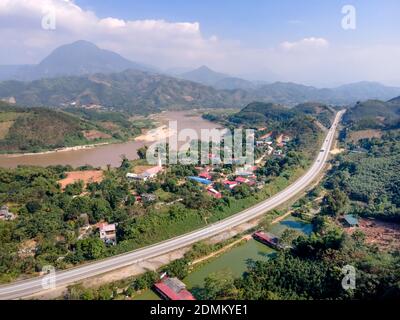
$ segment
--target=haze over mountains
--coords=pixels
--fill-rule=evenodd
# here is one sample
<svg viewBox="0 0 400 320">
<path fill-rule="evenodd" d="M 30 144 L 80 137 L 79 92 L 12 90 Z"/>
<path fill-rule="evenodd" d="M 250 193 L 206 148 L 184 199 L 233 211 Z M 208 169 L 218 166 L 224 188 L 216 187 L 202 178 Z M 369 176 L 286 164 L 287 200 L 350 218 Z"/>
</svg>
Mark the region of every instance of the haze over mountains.
<svg viewBox="0 0 400 320">
<path fill-rule="evenodd" d="M 128 60 L 113 52 L 101 49 L 86 40 L 77 42 L 59 47 L 37 65 L 13 66 L 0 66 L 0 80 L 8 80 L 0 82 L 0 99 L 12 101 L 22 106 L 38 106 L 61 107 L 73 105 L 86 105 L 95 104 L 110 108 L 144 113 L 176 108 L 180 109 L 222 107 L 241 107 L 254 101 L 279 103 L 291 106 L 301 103 L 313 101 L 329 104 L 345 105 L 370 99 L 388 100 L 400 95 L 400 88 L 386 86 L 372 82 L 359 82 L 338 87 L 324 89 L 293 83 L 276 82 L 268 84 L 250 81 L 214 71 L 205 66 L 174 76 L 161 73 L 155 68 Z"/>
<path fill-rule="evenodd" d="M 146 66 L 142 64 L 134 62 L 124 58 L 118 54 L 108 50 L 101 49 L 92 43 L 84 40 L 80 40 L 71 44 L 64 45 L 56 49 L 48 56 L 37 65 L 13 66 L 0 66 L 0 80 L 15 80 L 28 81 L 46 78 L 52 78 L 61 76 L 80 75 L 99 73 L 107 73 L 120 72 L 129 69 L 133 69 L 143 71 L 155 71 L 152 67 Z"/>
</svg>

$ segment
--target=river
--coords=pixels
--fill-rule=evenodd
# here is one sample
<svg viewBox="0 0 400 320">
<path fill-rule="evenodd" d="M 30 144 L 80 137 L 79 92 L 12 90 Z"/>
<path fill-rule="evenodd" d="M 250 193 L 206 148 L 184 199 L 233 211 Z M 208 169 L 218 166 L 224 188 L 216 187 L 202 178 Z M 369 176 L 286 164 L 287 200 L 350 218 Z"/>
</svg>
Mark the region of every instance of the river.
<svg viewBox="0 0 400 320">
<path fill-rule="evenodd" d="M 137 154 L 137 150 L 145 145 L 148 145 L 154 142 L 136 140 L 123 143 L 119 143 L 100 146 L 94 148 L 41 154 L 17 155 L 0 155 L 0 167 L 13 168 L 22 165 L 42 166 L 44 167 L 52 165 L 70 165 L 73 167 L 77 167 L 85 165 L 90 165 L 94 167 L 105 167 L 109 164 L 113 167 L 118 167 L 121 162 L 122 156 L 126 156 L 128 159 L 133 160 L 138 158 Z M 213 129 L 218 128 L 218 125 L 204 119 L 199 114 L 190 113 L 190 111 L 168 111 L 154 116 L 154 119 L 161 125 L 168 125 L 169 120 L 176 120 L 178 131 L 185 129 L 194 129 L 200 137 L 200 129 Z"/>
<path fill-rule="evenodd" d="M 204 287 L 204 280 L 209 274 L 217 272 L 226 272 L 230 273 L 235 277 L 239 277 L 247 270 L 247 266 L 250 261 L 265 261 L 275 254 L 276 254 L 276 251 L 267 246 L 252 239 L 241 245 L 234 248 L 205 264 L 197 268 L 184 279 L 183 280 L 189 290 L 190 290 L 195 294 L 196 289 Z M 297 230 L 307 235 L 311 234 L 312 230 L 312 225 L 297 218 L 290 216 L 288 218 L 272 226 L 269 231 L 279 236 L 281 235 L 283 231 L 289 228 Z M 152 290 L 147 290 L 133 299 L 137 300 L 161 300 Z"/>
</svg>

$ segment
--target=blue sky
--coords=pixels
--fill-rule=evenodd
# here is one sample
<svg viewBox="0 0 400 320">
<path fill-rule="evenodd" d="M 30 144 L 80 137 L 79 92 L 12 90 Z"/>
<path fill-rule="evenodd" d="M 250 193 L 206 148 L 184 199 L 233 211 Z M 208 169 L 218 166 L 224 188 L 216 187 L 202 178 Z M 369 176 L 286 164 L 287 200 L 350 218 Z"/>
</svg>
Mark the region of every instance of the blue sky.
<svg viewBox="0 0 400 320">
<path fill-rule="evenodd" d="M 394 0 L 239 0 L 117 0 L 110 1 L 86 0 L 0 0 L 0 37 L 8 46 L 8 50 L 0 51 L 0 64 L 19 64 L 38 63 L 53 50 L 61 45 L 82 39 L 91 41 L 102 48 L 114 51 L 132 60 L 156 66 L 162 70 L 177 69 L 192 69 L 205 64 L 218 71 L 250 79 L 273 81 L 290 81 L 319 86 L 329 86 L 358 81 L 378 81 L 387 84 L 400 85 L 400 1 Z M 343 5 L 353 5 L 356 10 L 357 25 L 355 30 L 344 30 L 341 25 L 343 16 L 341 12 Z M 53 17 L 56 27 L 50 30 L 43 27 L 43 19 L 49 16 Z"/>
<path fill-rule="evenodd" d="M 200 22 L 203 32 L 206 36 L 215 34 L 224 38 L 240 40 L 246 45 L 257 46 L 263 46 L 264 42 L 279 43 L 285 40 L 294 40 L 312 35 L 328 38 L 338 43 L 367 44 L 399 40 L 400 24 L 400 2 L 396 0 L 375 0 L 343 1 L 331 0 L 327 1 L 315 0 L 279 0 L 274 1 L 270 0 L 158 0 L 143 1 L 131 0 L 96 1 L 92 0 L 76 0 L 77 4 L 84 8 L 92 10 L 102 17 L 114 16 L 128 20 L 147 19 L 163 19 L 173 22 Z M 355 31 L 347 32 L 342 29 L 340 23 L 342 18 L 341 9 L 346 4 L 354 5 L 357 10 L 357 27 Z"/>
</svg>

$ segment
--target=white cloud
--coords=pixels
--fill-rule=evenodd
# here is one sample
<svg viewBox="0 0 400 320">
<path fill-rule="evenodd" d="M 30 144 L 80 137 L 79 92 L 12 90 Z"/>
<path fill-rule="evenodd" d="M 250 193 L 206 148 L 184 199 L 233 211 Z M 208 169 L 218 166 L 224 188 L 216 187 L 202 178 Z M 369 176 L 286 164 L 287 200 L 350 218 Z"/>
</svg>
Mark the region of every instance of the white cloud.
<svg viewBox="0 0 400 320">
<path fill-rule="evenodd" d="M 286 41 L 282 43 L 281 42 L 281 47 L 285 50 L 301 50 L 316 49 L 325 48 L 329 47 L 329 41 L 323 38 L 312 37 L 308 37 L 310 38 L 305 38 L 298 41 L 292 42 Z"/>
</svg>

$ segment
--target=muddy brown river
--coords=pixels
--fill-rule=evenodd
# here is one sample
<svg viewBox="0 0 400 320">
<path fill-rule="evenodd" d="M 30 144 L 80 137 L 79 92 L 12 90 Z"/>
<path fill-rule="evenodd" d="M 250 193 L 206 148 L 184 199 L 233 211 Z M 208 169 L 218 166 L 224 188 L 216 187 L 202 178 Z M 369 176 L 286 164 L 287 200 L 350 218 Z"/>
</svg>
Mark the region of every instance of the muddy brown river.
<svg viewBox="0 0 400 320">
<path fill-rule="evenodd" d="M 104 167 L 110 164 L 113 168 L 120 165 L 122 157 L 125 156 L 129 159 L 133 160 L 138 158 L 137 151 L 140 147 L 154 143 L 147 141 L 131 141 L 127 142 L 100 146 L 94 148 L 41 154 L 19 155 L 0 155 L 0 167 L 14 168 L 20 165 L 46 166 L 55 165 L 69 165 L 76 167 L 86 165 L 91 165 L 95 167 Z M 174 111 L 172 112 L 164 112 L 155 116 L 155 119 L 162 125 L 168 125 L 169 120 L 176 120 L 178 131 L 185 129 L 194 129 L 200 137 L 200 133 L 201 129 L 213 129 L 218 128 L 218 125 L 203 119 L 200 115 L 192 114 L 190 112 Z"/>
</svg>

